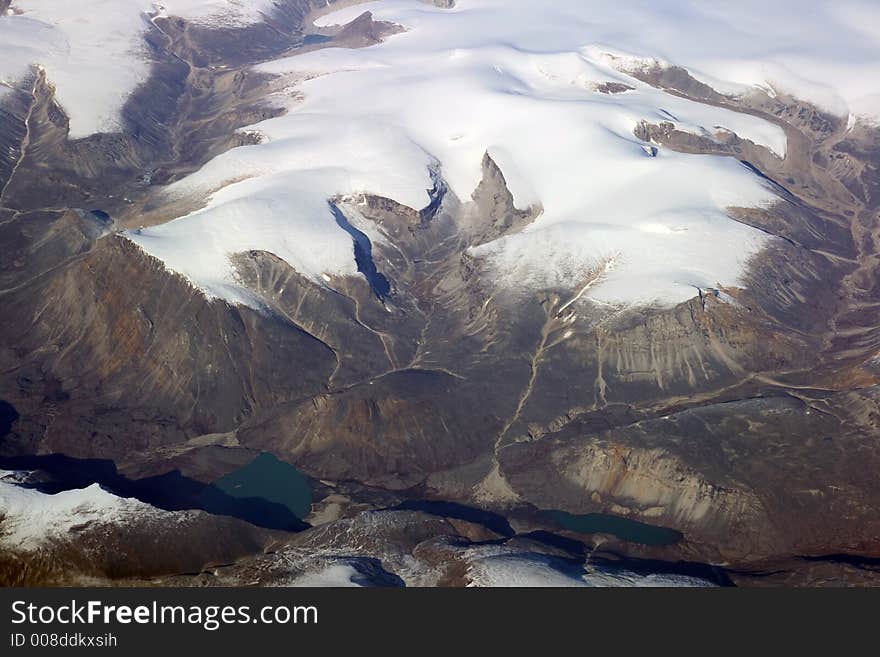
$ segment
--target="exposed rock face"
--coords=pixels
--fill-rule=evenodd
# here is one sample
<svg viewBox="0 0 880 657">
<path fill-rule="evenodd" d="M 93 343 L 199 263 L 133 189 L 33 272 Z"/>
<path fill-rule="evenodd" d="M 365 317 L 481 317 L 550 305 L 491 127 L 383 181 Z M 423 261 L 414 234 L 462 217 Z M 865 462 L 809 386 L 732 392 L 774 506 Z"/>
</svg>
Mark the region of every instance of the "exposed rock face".
<svg viewBox="0 0 880 657">
<path fill-rule="evenodd" d="M 818 400 L 785 396 L 752 399 L 704 406 L 601 431 L 576 423 L 540 440 L 513 445 L 502 452 L 503 470 L 514 489 L 540 506 L 573 512 L 610 511 L 681 528 L 692 541 L 710 543 L 723 559 L 769 554 L 818 554 L 826 550 L 816 538 L 827 528 L 858 519 L 858 527 L 847 531 L 846 549 L 869 554 L 876 553 L 877 520 L 872 505 L 879 491 L 864 475 L 877 457 L 875 428 L 877 387 L 858 393 L 844 393 Z M 563 481 L 549 483 L 550 472 L 561 472 Z"/>
<path fill-rule="evenodd" d="M 177 442 L 195 435 L 232 430 L 261 404 L 269 406 L 319 392 L 334 366 L 333 354 L 323 343 L 276 317 L 267 318 L 252 311 L 206 300 L 200 293 L 126 241 L 108 236 L 94 245 L 78 230 L 81 220 L 71 212 L 45 227 L 74 242 L 63 244 L 66 259 L 37 274 L 24 286 L 12 286 L 3 291 L 4 302 L 27 311 L 2 324 L 3 344 L 10 346 L 0 354 L 6 374 L 3 394 L 25 417 L 3 447 L 7 453 L 19 449 L 118 458 L 132 451 Z M 43 255 L 23 252 L 22 258 L 33 266 Z M 18 221 L 3 227 L 9 229 L 26 225 Z"/>
<path fill-rule="evenodd" d="M 277 2 L 268 21 L 234 29 L 210 28 L 191 24 L 181 18 L 156 18 L 144 35 L 153 67 L 149 79 L 130 96 L 122 110 L 122 131 L 67 141 L 68 119 L 54 99 L 54 89 L 44 73 L 35 71 L 17 84 L 14 101 L 5 100 L 0 115 L 5 126 L 0 138 L 20 152 L 20 126 L 6 132 L 6 121 L 23 124 L 26 116 L 31 129 L 24 147 L 29 156 L 21 159 L 19 174 L 14 181 L 7 178 L 0 163 L 0 188 L 7 186 L 3 206 L 24 210 L 55 206 L 96 205 L 122 221 L 129 217 L 133 226 L 158 220 L 150 215 L 150 186 L 170 182 L 194 170 L 222 151 L 246 143 L 250 136 L 234 132 L 238 128 L 273 116 L 278 110 L 265 105 L 264 77 L 253 73 L 248 66 L 303 46 L 302 19 L 316 7 L 328 6 L 323 0 L 285 0 Z M 369 45 L 392 28 L 369 20 L 360 23 L 360 32 L 370 33 L 355 45 Z M 338 44 L 332 39 L 311 48 Z M 160 220 L 171 218 L 164 213 Z"/>
<path fill-rule="evenodd" d="M 196 572 L 260 552 L 276 540 L 272 533 L 237 519 L 213 515 L 198 511 L 166 512 L 153 517 L 124 524 L 100 524 L 86 527 L 67 539 L 54 541 L 36 553 L 18 554 L 6 552 L 5 558 L 16 564 L 45 564 L 45 579 L 11 581 L 7 583 L 18 585 L 74 584 L 99 578 L 109 581 L 124 579 L 145 579 L 185 572 Z M 29 573 L 26 567 L 19 574 L 27 577 Z"/>
<path fill-rule="evenodd" d="M 366 11 L 360 16 L 342 28 L 334 37 L 338 44 L 353 48 L 364 47 L 378 43 L 386 36 L 400 31 L 400 27 L 393 24 L 374 21 L 370 12 Z"/>
<path fill-rule="evenodd" d="M 27 88 L 28 83 L 35 85 L 38 81 L 38 73 L 34 70 L 27 79 L 23 80 L 20 86 L 6 93 L 0 106 L 0 198 L 3 200 L 7 192 L 7 188 L 13 174 L 22 161 L 23 150 L 26 146 L 29 118 L 33 102 L 33 98 Z M 0 15 L 3 11 L 2 4 L 0 6 Z"/>
<path fill-rule="evenodd" d="M 287 409 L 281 409 L 265 420 L 254 423 L 240 430 L 239 437 L 245 445 L 282 453 L 310 474 L 323 476 L 331 472 L 334 479 L 356 479 L 370 485 L 379 485 L 395 489 L 416 485 L 432 472 L 447 467 L 470 462 L 488 449 L 493 421 L 482 416 L 480 405 L 458 392 L 453 375 L 412 369 L 387 375 L 374 381 L 341 392 L 320 396 Z M 453 397 L 460 403 L 450 404 Z"/>
<path fill-rule="evenodd" d="M 127 242 L 116 237 L 99 238 L 131 217 L 134 224 L 151 221 L 151 186 L 177 178 L 223 150 L 243 143 L 234 128 L 269 117 L 274 112 L 252 96 L 260 79 L 242 66 L 298 45 L 302 17 L 312 9 L 311 2 L 280 2 L 274 23 L 257 27 L 279 37 L 267 40 L 233 30 L 198 29 L 179 19 L 157 19 L 156 29 L 146 35 L 156 60 L 151 77 L 128 101 L 123 112 L 123 132 L 67 141 L 67 118 L 55 102 L 51 82 L 37 69 L 3 100 L 1 114 L 4 159 L 0 163 L 1 236 L 8 256 L 0 266 L 3 303 L 23 310 L 13 321 L 3 323 L 2 361 L 10 366 L 2 394 L 26 414 L 5 450 L 8 454 L 22 448 L 114 457 L 198 435 L 233 429 L 266 398 L 267 405 L 320 392 L 334 364 L 332 351 L 280 317 L 266 317 L 210 301 Z M 210 67 L 212 46 L 225 55 L 230 71 Z M 271 363 L 264 366 L 248 344 L 251 330 Z M 296 362 L 313 373 L 299 377 L 289 366 Z M 215 400 L 205 407 L 202 393 Z"/>
<path fill-rule="evenodd" d="M 790 98 L 726 98 L 710 90 L 679 69 L 660 69 L 640 74 L 643 79 L 696 99 L 777 118 L 789 137 L 789 154 L 782 160 L 753 145 L 726 134 L 709 139 L 675 131 L 668 125 L 642 126 L 636 131 L 640 138 L 683 151 L 730 155 L 746 161 L 772 179 L 784 201 L 768 211 L 739 212 L 737 218 L 784 239 L 753 263 L 747 290 L 736 295 L 739 307 L 730 309 L 729 319 L 742 316 L 742 310 L 763 315 L 763 327 L 741 345 L 770 349 L 753 360 L 723 347 L 730 375 L 747 385 L 721 393 L 730 400 L 745 394 L 770 395 L 774 398 L 712 405 L 595 434 L 591 427 L 570 445 L 572 426 L 552 436 L 554 447 L 543 445 L 551 459 L 579 458 L 584 468 L 578 480 L 587 494 L 598 493 L 585 507 L 609 506 L 608 493 L 615 502 L 628 497 L 643 518 L 657 512 L 668 524 L 683 527 L 689 522 L 675 519 L 676 509 L 651 510 L 646 506 L 652 498 L 633 493 L 641 477 L 650 477 L 671 456 L 679 468 L 694 465 L 705 475 L 716 473 L 715 486 L 731 487 L 726 476 L 738 478 L 731 488 L 753 500 L 739 515 L 751 525 L 736 552 L 765 541 L 767 551 L 814 553 L 829 549 L 815 540 L 815 525 L 833 526 L 844 517 L 856 522 L 845 550 L 876 552 L 877 530 L 870 508 L 878 493 L 862 477 L 866 470 L 839 453 L 827 452 L 836 441 L 845 441 L 864 458 L 875 459 L 874 411 L 864 410 L 876 396 L 876 373 L 871 364 L 877 349 L 877 328 L 862 309 L 874 303 L 874 287 L 862 274 L 876 266 L 872 250 L 878 223 L 871 190 L 877 154 L 847 145 L 853 138 L 863 144 L 875 142 L 860 126 L 848 131 L 839 121 Z M 541 442 L 513 446 L 503 456 L 513 469 L 547 458 Z M 700 482 L 691 480 L 676 502 L 712 499 Z M 693 316 L 718 315 L 717 295 L 701 292 L 701 310 Z M 620 468 L 620 446 L 650 445 L 650 451 L 626 457 L 626 467 Z M 728 336 L 746 337 L 739 319 L 719 326 Z M 722 531 L 709 531 L 734 543 L 742 536 L 732 524 Z M 714 468 L 704 443 L 726 455 Z M 720 518 L 731 505 L 719 501 L 709 505 Z M 753 373 L 772 364 L 781 371 L 780 376 Z M 688 449 L 678 449 L 672 435 L 687 436 Z M 791 523 L 792 508 L 810 512 Z M 785 455 L 765 452 L 768 441 Z M 688 477 L 664 476 L 661 481 L 686 481 Z M 525 472 L 509 475 L 528 485 Z M 856 150 L 862 154 L 860 164 L 849 159 Z M 773 323 L 780 331 L 763 332 Z M 697 539 L 701 530 L 693 528 L 690 535 Z M 701 425 L 687 426 L 697 416 Z M 617 471 L 623 482 L 608 474 Z M 857 392 L 834 392 L 859 387 Z M 769 518 L 774 531 L 766 531 Z"/>
<path fill-rule="evenodd" d="M 571 445 L 560 445 L 551 439 L 544 439 L 543 449 L 552 451 L 548 454 L 513 446 L 502 453 L 504 475 L 519 494 L 544 506 L 580 514 L 600 510 L 685 529 L 695 541 L 700 532 L 722 535 L 732 541 L 747 534 L 760 537 L 758 541 L 774 549 L 773 528 L 756 494 L 736 482 L 713 483 L 699 472 L 691 469 L 677 457 L 661 448 L 635 448 L 623 442 L 611 443 L 600 440 L 585 444 L 580 440 Z M 552 487 L 542 484 L 524 463 L 528 460 L 540 463 L 550 472 L 558 472 L 560 477 Z"/>
<path fill-rule="evenodd" d="M 790 149 L 784 159 L 734 134 L 694 135 L 664 123 L 639 125 L 634 135 L 648 146 L 739 159 L 773 185 L 781 200 L 771 208 L 731 209 L 732 216 L 774 237 L 750 264 L 745 289 L 694 289 L 694 299 L 667 310 L 606 307 L 576 296 L 599 270 L 570 289 L 502 290 L 468 249 L 525 229 L 542 208 L 516 208 L 500 167 L 485 155 L 482 180 L 469 200 L 454 197 L 436 169 L 428 207 L 416 210 L 376 196 L 327 199 L 354 224 L 372 229 L 371 259 L 391 288 L 381 299 L 362 276 L 312 282 L 270 252 L 230 253 L 238 278 L 263 304 L 259 312 L 209 299 L 113 231 L 167 220 L 191 209 L 170 203 L 161 189 L 225 150 L 259 137 L 234 131 L 279 111 L 261 102 L 277 83 L 251 72 L 246 65 L 297 48 L 370 45 L 396 29 L 365 15 L 320 43 L 305 43 L 302 19 L 324 2 L 281 2 L 268 23 L 241 29 L 209 30 L 175 19 L 159 19 L 148 40 L 156 63 L 151 77 L 126 105 L 123 132 L 69 142 L 66 118 L 54 99 L 51 81 L 36 69 L 0 102 L 0 304 L 8 311 L 0 327 L 0 399 L 13 410 L 3 415 L 0 455 L 60 453 L 113 459 L 140 476 L 184 468 L 209 479 L 259 450 L 271 451 L 317 479 L 346 483 L 346 495 L 369 507 L 378 487 L 391 501 L 428 496 L 485 506 L 534 521 L 534 511 L 607 512 L 679 529 L 686 540 L 663 555 L 760 569 L 773 562 L 799 569 L 795 556 L 880 555 L 877 427 L 880 422 L 880 329 L 876 324 L 880 191 L 880 130 L 860 125 L 851 128 L 794 98 L 725 97 L 676 68 L 638 71 L 642 80 L 696 100 L 766 117 L 785 129 Z M 407 516 L 404 529 L 375 549 L 399 554 L 399 564 L 357 564 L 381 581 L 394 581 L 406 552 L 443 565 L 433 583 L 466 581 L 454 540 L 486 540 L 485 530 L 431 517 Z M 347 532 L 370 538 L 387 517 L 360 514 L 292 539 L 291 550 L 344 549 Z M 130 570 L 110 564 L 101 572 L 123 576 L 174 569 L 169 564 Z M 259 547 L 246 536 L 226 556 Z M 195 568 L 194 551 L 179 568 Z M 610 85 L 597 93 L 626 93 Z"/>
<path fill-rule="evenodd" d="M 475 203 L 471 211 L 474 217 L 474 228 L 477 232 L 473 246 L 489 242 L 503 235 L 515 233 L 534 221 L 542 210 L 536 207 L 520 210 L 515 207 L 502 172 L 487 153 L 482 162 L 483 178 L 471 197 Z"/>
</svg>

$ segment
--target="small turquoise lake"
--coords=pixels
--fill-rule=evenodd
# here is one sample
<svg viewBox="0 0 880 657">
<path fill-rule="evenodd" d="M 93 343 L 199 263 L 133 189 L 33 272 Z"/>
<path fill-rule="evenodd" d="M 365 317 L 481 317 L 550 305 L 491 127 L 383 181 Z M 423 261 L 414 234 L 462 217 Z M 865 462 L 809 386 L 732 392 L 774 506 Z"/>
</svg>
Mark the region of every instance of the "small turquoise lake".
<svg viewBox="0 0 880 657">
<path fill-rule="evenodd" d="M 558 525 L 564 529 L 581 533 L 602 533 L 614 535 L 622 540 L 645 545 L 666 545 L 676 543 L 684 537 L 681 533 L 673 529 L 648 524 L 613 515 L 597 513 L 578 515 L 560 511 L 550 511 L 546 514 Z"/>
<path fill-rule="evenodd" d="M 286 516 L 292 516 L 302 521 L 310 512 L 312 497 L 312 490 L 307 478 L 293 466 L 280 460 L 270 453 L 262 453 L 246 465 L 228 474 L 214 482 L 211 488 L 224 493 L 225 497 L 248 502 L 255 511 L 268 517 L 251 519 L 264 526 L 279 527 Z"/>
</svg>

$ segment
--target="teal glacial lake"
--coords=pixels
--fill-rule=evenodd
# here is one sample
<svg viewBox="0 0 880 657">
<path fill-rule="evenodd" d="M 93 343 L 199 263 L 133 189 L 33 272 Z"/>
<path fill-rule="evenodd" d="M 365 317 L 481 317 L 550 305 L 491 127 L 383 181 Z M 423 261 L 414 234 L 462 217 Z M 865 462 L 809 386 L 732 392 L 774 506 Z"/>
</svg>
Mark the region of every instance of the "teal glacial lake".
<svg viewBox="0 0 880 657">
<path fill-rule="evenodd" d="M 234 498 L 242 499 L 257 500 L 282 506 L 299 519 L 303 519 L 309 514 L 312 500 L 312 492 L 307 478 L 293 466 L 280 460 L 270 453 L 262 453 L 249 463 L 214 482 L 214 487 Z"/>
<path fill-rule="evenodd" d="M 578 515 L 560 511 L 551 511 L 547 513 L 555 523 L 564 529 L 581 533 L 601 533 L 610 534 L 622 540 L 647 545 L 666 545 L 678 542 L 684 536 L 679 532 L 669 528 L 657 526 L 628 519 L 623 517 L 607 514 L 595 513 Z"/>
</svg>

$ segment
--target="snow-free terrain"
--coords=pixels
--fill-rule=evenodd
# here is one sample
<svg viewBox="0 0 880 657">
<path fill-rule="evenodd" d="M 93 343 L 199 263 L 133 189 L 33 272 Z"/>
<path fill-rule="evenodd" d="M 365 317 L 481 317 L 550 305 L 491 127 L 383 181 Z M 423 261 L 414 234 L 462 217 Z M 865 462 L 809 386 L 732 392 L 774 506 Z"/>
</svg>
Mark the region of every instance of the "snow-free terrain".
<svg viewBox="0 0 880 657">
<path fill-rule="evenodd" d="M 834 3 L 815 0 L 782 0 L 770 3 L 754 0 L 720 3 L 673 0 L 633 0 L 626 2 L 607 2 L 584 0 L 553 0 L 537 3 L 496 0 L 458 0 L 458 10 L 475 10 L 495 20 L 484 20 L 480 27 L 487 43 L 506 42 L 515 29 L 517 43 L 525 47 L 544 49 L 548 43 L 558 43 L 561 50 L 586 41 L 638 59 L 654 58 L 687 68 L 696 77 L 724 93 L 742 93 L 756 87 L 786 92 L 840 114 L 852 113 L 876 118 L 880 113 L 880 5 L 872 0 L 842 0 Z M 399 22 L 403 12 L 411 11 L 414 0 L 380 0 L 356 4 L 319 17 L 315 22 L 319 27 L 347 23 L 365 11 L 372 12 L 375 19 Z M 506 17 L 498 14 L 507 7 Z"/>
</svg>

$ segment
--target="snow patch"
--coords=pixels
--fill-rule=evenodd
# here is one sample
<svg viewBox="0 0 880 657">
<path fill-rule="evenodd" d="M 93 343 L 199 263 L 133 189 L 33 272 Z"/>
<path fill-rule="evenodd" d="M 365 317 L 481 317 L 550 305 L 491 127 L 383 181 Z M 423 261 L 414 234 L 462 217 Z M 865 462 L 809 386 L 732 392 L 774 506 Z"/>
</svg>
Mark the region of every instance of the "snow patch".
<svg viewBox="0 0 880 657">
<path fill-rule="evenodd" d="M 21 481 L 21 474 L 0 470 L 0 545 L 26 551 L 35 550 L 53 539 L 63 539 L 75 528 L 91 523 L 103 523 L 122 522 L 135 516 L 142 516 L 156 511 L 154 507 L 134 499 L 121 498 L 102 489 L 97 483 L 82 489 L 65 491 L 52 495 L 18 485 Z"/>
<path fill-rule="evenodd" d="M 683 575 L 651 574 L 644 575 L 622 569 L 611 569 L 574 563 L 538 553 L 518 552 L 506 547 L 479 547 L 468 550 L 465 556 L 468 567 L 467 576 L 470 587 L 528 587 L 532 588 L 549 587 L 712 587 L 712 583 L 698 578 Z"/>
<path fill-rule="evenodd" d="M 298 577 L 288 584 L 292 587 L 364 587 L 364 576 L 351 565 L 346 563 L 332 563 L 319 570 Z"/>
<path fill-rule="evenodd" d="M 175 15 L 212 27 L 235 27 L 262 20 L 263 13 L 271 8 L 272 0 L 164 0 L 160 3 L 149 0 L 79 0 L 72 2 L 53 0 L 16 0 L 13 7 L 22 13 L 0 16 L 0 81 L 15 81 L 28 74 L 28 66 L 39 64 L 46 68 L 48 80 L 55 86 L 57 99 L 70 119 L 70 138 L 75 139 L 101 132 L 112 132 L 121 129 L 119 112 L 132 91 L 149 76 L 151 64 L 144 37 L 152 17 L 159 15 Z"/>
<path fill-rule="evenodd" d="M 318 17 L 313 22 L 314 26 L 318 27 L 341 26 L 349 23 L 368 11 L 374 11 L 382 6 L 383 2 L 374 1 L 372 2 L 364 2 L 329 12 Z"/>
</svg>

